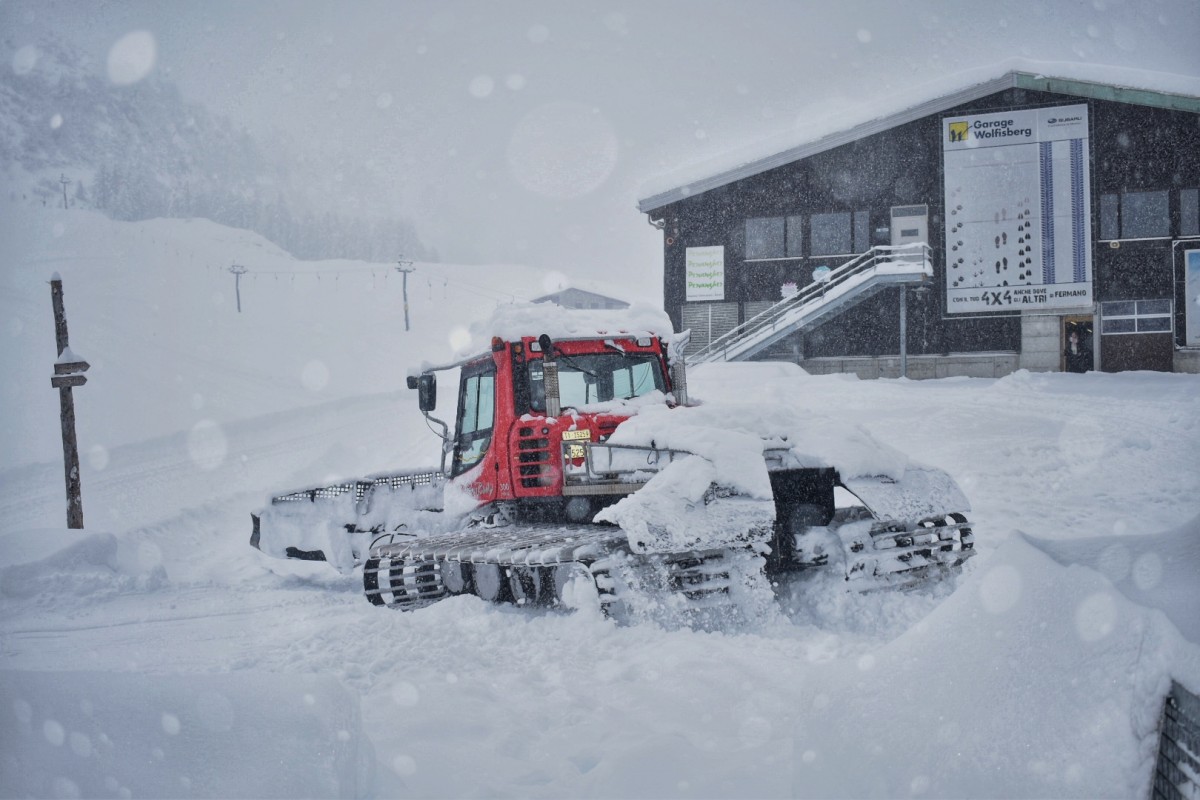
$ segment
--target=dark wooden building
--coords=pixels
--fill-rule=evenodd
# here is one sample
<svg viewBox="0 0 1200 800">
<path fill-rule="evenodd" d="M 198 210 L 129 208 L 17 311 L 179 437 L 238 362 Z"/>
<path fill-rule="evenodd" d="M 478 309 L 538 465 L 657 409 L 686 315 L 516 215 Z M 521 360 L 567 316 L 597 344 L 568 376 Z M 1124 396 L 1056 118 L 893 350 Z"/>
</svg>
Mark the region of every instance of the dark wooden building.
<svg viewBox="0 0 1200 800">
<path fill-rule="evenodd" d="M 899 374 L 901 352 L 910 377 L 954 375 L 998 376 L 1017 369 L 1200 371 L 1200 97 L 1011 71 L 998 78 L 642 199 L 638 206 L 664 234 L 664 302 L 675 326 L 693 330 L 693 354 L 715 341 L 728 342 L 770 316 L 774 333 L 734 357 L 795 360 L 815 372 L 852 371 L 864 376 Z M 925 274 L 899 283 L 881 281 L 892 248 L 914 242 L 928 243 Z M 813 311 L 827 296 L 809 284 L 832 275 L 859 275 L 821 314 Z M 783 313 L 790 296 L 812 307 L 805 314 Z"/>
</svg>

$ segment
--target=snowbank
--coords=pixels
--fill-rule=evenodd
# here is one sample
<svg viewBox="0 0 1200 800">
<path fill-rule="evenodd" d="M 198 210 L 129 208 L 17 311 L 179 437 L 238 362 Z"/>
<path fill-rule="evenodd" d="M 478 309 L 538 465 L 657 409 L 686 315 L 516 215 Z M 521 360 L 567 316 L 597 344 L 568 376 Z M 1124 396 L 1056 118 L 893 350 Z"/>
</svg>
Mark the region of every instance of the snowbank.
<svg viewBox="0 0 1200 800">
<path fill-rule="evenodd" d="M 1145 797 L 1157 743 L 1156 725 L 1171 677 L 1194 691 L 1200 689 L 1200 648 L 1184 640 L 1162 615 L 1128 601 L 1101 575 L 1077 566 L 1061 567 L 1020 535 L 1012 537 L 952 595 L 925 619 L 891 643 L 850 663 L 836 662 L 813 669 L 805 677 L 808 687 L 795 733 L 794 797 L 930 796 L 935 797 Z"/>
<path fill-rule="evenodd" d="M 153 544 L 130 545 L 110 533 L 63 529 L 45 529 L 13 532 L 0 536 L 0 596 L 11 598 L 27 598 L 44 595 L 53 603 L 63 594 L 96 598 L 124 592 L 151 591 L 162 587 L 167 582 L 161 552 Z"/>
<path fill-rule="evenodd" d="M 1080 564 L 1103 574 L 1123 596 L 1143 607 L 1160 609 L 1189 641 L 1200 645 L 1200 553 L 1200 515 L 1180 527 L 1163 533 L 1089 538 L 1064 541 L 1045 540 L 1029 537 L 1029 541 L 1062 565 Z"/>
</svg>

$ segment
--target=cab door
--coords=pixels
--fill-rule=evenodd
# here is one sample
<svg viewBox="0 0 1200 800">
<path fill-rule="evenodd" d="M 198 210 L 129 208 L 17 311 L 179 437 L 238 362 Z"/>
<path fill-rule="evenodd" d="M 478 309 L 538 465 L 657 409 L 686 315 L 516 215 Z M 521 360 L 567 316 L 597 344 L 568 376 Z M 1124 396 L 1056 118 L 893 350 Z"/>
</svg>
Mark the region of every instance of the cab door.
<svg viewBox="0 0 1200 800">
<path fill-rule="evenodd" d="M 484 364 L 472 367 L 464 367 L 461 374 L 451 477 L 457 477 L 482 463 L 491 445 L 495 426 L 496 370 L 494 363 L 489 361 Z M 482 501 L 490 499 L 477 494 L 477 498 Z"/>
</svg>

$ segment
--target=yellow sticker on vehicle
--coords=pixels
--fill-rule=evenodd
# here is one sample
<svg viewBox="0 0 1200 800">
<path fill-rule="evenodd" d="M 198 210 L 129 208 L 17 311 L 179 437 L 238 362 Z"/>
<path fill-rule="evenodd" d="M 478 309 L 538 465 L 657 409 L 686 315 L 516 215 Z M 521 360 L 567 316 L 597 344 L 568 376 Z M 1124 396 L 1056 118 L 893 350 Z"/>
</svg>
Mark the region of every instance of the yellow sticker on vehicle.
<svg viewBox="0 0 1200 800">
<path fill-rule="evenodd" d="M 591 433 L 590 429 L 580 429 L 576 430 L 564 431 L 562 435 L 562 440 L 590 440 L 591 437 Z"/>
</svg>

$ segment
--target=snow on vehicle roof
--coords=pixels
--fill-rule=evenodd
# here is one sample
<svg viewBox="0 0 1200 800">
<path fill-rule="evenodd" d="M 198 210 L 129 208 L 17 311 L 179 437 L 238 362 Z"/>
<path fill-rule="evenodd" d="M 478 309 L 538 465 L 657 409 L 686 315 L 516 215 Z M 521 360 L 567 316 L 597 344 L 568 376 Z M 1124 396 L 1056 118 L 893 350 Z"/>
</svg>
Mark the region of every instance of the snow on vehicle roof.
<svg viewBox="0 0 1200 800">
<path fill-rule="evenodd" d="M 579 338 L 600 335 L 656 336 L 670 338 L 672 334 L 672 325 L 669 318 L 663 310 L 645 303 L 635 304 L 626 309 L 612 310 L 569 309 L 544 303 L 512 303 L 498 306 L 489 319 L 472 324 L 471 337 L 475 346 L 496 336 L 509 341 L 528 336 L 548 335 L 553 339 Z"/>
<path fill-rule="evenodd" d="M 879 441 L 861 426 L 850 424 L 831 416 L 798 409 L 784 401 L 772 401 L 759 398 L 751 402 L 707 401 L 700 405 L 670 409 L 664 405 L 638 407 L 638 413 L 621 424 L 608 440 L 615 445 L 651 446 L 685 451 L 704 457 L 715 465 L 718 483 L 755 498 L 773 496 L 763 455 L 766 448 L 788 452 L 793 467 L 812 468 L 835 467 L 844 479 L 862 476 L 902 477 L 912 462 L 901 452 Z"/>
</svg>

